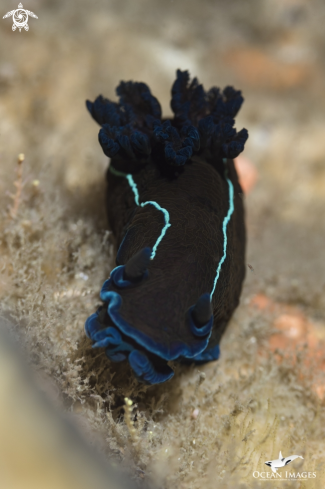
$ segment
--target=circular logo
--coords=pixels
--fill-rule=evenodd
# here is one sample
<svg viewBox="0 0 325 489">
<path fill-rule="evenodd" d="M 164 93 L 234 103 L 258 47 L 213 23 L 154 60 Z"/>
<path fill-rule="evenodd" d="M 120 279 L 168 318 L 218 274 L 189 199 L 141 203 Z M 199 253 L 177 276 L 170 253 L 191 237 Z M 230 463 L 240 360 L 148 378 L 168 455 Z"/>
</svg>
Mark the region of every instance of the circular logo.
<svg viewBox="0 0 325 489">
<path fill-rule="evenodd" d="M 28 20 L 29 16 L 38 19 L 38 17 L 32 12 L 28 10 L 23 9 L 23 5 L 19 2 L 18 8 L 9 12 L 6 13 L 3 17 L 4 19 L 9 17 L 12 16 L 13 20 L 12 30 L 14 31 L 18 28 L 20 33 L 22 28 L 24 28 L 26 32 L 27 31 L 29 30 Z"/>
<path fill-rule="evenodd" d="M 21 28 L 26 26 L 28 21 L 28 15 L 25 9 L 18 9 L 14 12 L 13 17 L 13 19 L 15 26 L 21 29 Z"/>
</svg>

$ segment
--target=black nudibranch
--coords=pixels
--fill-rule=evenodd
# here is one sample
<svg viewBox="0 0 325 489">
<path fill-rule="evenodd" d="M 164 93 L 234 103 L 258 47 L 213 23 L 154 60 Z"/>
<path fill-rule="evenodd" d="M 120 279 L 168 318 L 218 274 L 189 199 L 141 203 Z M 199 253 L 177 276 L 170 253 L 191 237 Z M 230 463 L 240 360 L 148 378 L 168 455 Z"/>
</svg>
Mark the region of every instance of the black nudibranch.
<svg viewBox="0 0 325 489">
<path fill-rule="evenodd" d="M 171 107 L 175 115 L 172 120 L 162 120 L 160 104 L 145 83 L 121 82 L 116 91 L 120 102 L 112 102 L 100 96 L 93 103 L 87 100 L 87 107 L 93 118 L 100 124 L 99 141 L 104 152 L 111 160 L 108 172 L 107 208 L 110 227 L 115 235 L 118 246 L 116 266 L 103 286 L 100 295 L 104 305 L 86 320 L 85 329 L 95 347 L 105 348 L 108 358 L 115 362 L 128 360 L 138 380 L 150 384 L 161 383 L 173 377 L 173 371 L 167 362 L 171 360 L 202 363 L 218 359 L 220 339 L 231 316 L 238 304 L 245 272 L 245 230 L 242 194 L 233 160 L 243 149 L 248 136 L 247 129 L 236 132 L 234 118 L 244 101 L 241 92 L 227 86 L 223 91 L 213 87 L 207 93 L 195 77 L 191 82 L 188 72 L 178 71 L 172 90 Z"/>
</svg>

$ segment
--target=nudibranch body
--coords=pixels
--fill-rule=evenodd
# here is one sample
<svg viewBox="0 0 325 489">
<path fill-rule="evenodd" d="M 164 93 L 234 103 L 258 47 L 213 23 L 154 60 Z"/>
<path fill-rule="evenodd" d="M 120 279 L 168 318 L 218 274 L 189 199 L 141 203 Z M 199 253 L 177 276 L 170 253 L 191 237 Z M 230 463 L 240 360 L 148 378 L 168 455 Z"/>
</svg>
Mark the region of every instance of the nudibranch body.
<svg viewBox="0 0 325 489">
<path fill-rule="evenodd" d="M 87 101 L 87 107 L 93 117 L 101 126 L 99 140 L 104 152 L 111 160 L 108 172 L 107 208 L 110 226 L 116 238 L 118 248 L 115 267 L 100 293 L 104 305 L 86 320 L 85 330 L 96 346 L 105 348 L 107 356 L 114 362 L 128 360 L 138 380 L 150 384 L 163 382 L 172 377 L 173 371 L 167 362 L 173 360 L 201 363 L 218 359 L 220 338 L 238 302 L 245 273 L 245 231 L 242 195 L 233 160 L 243 149 L 249 133 L 244 129 L 238 132 L 234 128 L 234 118 L 243 101 L 241 92 L 228 87 L 222 91 L 213 87 L 207 93 L 195 78 L 190 82 L 188 72 L 178 71 L 172 90 L 171 106 L 174 113 L 174 120 L 162 120 L 160 104 L 144 83 L 121 82 L 117 89 L 119 104 L 99 96 L 94 103 Z"/>
</svg>

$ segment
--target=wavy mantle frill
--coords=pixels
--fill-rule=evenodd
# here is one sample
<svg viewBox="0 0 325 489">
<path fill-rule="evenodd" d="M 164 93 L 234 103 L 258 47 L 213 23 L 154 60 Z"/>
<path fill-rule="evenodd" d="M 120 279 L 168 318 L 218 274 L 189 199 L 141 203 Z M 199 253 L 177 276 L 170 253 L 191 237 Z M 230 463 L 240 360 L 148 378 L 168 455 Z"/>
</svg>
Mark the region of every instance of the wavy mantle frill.
<svg viewBox="0 0 325 489">
<path fill-rule="evenodd" d="M 93 342 L 93 348 L 105 348 L 107 357 L 114 362 L 120 362 L 128 359 L 130 365 L 139 381 L 148 384 L 155 384 L 165 382 L 173 376 L 173 370 L 168 366 L 167 361 L 172 360 L 178 360 L 189 363 L 193 362 L 202 363 L 218 359 L 219 355 L 219 345 L 213 348 L 207 349 L 213 325 L 213 315 L 202 328 L 197 328 L 191 316 L 191 309 L 187 314 L 186 319 L 191 333 L 200 339 L 194 346 L 180 340 L 172 343 L 168 348 L 141 332 L 123 318 L 120 310 L 122 302 L 121 296 L 118 292 L 118 288 L 132 287 L 132 283 L 127 280 L 123 279 L 124 266 L 118 266 L 111 273 L 111 277 L 103 285 L 100 296 L 105 305 L 88 318 L 85 325 L 86 334 Z"/>
<path fill-rule="evenodd" d="M 85 325 L 86 334 L 93 342 L 93 348 L 105 348 L 107 357 L 114 362 L 121 362 L 127 359 L 138 381 L 148 384 L 157 384 L 169 380 L 174 374 L 173 370 L 168 366 L 167 361 L 172 360 L 179 360 L 185 363 L 195 362 L 199 364 L 218 359 L 220 353 L 219 344 L 212 348 L 207 348 L 212 331 L 213 321 L 213 315 L 202 328 L 197 328 L 191 314 L 193 307 L 188 311 L 186 318 L 190 331 L 199 338 L 199 342 L 192 346 L 183 341 L 176 341 L 167 348 L 140 331 L 126 321 L 123 317 L 120 310 L 122 302 L 121 296 L 116 289 L 121 288 L 132 287 L 132 283 L 123 279 L 124 266 L 118 266 L 111 273 L 111 277 L 103 285 L 100 296 L 104 302 L 104 306 L 99 308 L 97 312 L 88 318 Z"/>
<path fill-rule="evenodd" d="M 133 173 L 146 164 L 151 158 L 172 167 L 184 166 L 193 155 L 199 155 L 204 152 L 225 158 L 235 158 L 243 151 L 248 135 L 246 128 L 238 132 L 234 129 L 235 117 L 243 102 L 242 93 L 229 86 L 222 90 L 214 87 L 206 92 L 196 78 L 190 81 L 189 72 L 178 70 L 176 79 L 172 87 L 171 107 L 174 113 L 174 120 L 162 120 L 161 106 L 145 83 L 133 82 L 121 82 L 116 91 L 119 98 L 118 104 L 99 95 L 93 103 L 87 100 L 86 105 L 93 118 L 102 126 L 99 132 L 99 142 L 106 156 L 121 162 L 123 168 L 127 168 L 128 173 Z"/>
</svg>

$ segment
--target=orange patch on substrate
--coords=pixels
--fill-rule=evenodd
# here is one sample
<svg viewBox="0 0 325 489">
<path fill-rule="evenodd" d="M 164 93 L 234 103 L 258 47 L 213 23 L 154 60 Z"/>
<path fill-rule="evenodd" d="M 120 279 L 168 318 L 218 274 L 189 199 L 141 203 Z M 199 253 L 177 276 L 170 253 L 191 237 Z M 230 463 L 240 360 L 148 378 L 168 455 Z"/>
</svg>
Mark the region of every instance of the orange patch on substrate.
<svg viewBox="0 0 325 489">
<path fill-rule="evenodd" d="M 311 77 L 312 68 L 310 64 L 305 62 L 299 62 L 289 63 L 282 61 L 262 50 L 255 47 L 246 46 L 231 49 L 224 54 L 223 59 L 226 65 L 228 65 L 242 82 L 253 87 L 262 88 L 275 89 L 279 90 L 284 89 L 288 89 L 307 84 Z"/>
<path fill-rule="evenodd" d="M 273 307 L 277 303 L 275 303 L 265 295 L 263 294 L 257 294 L 251 299 L 250 304 L 252 306 L 254 306 L 262 310 L 266 310 L 266 309 L 272 312 Z"/>
<path fill-rule="evenodd" d="M 258 177 L 257 169 L 255 167 L 248 159 L 241 155 L 234 160 L 234 161 L 238 176 L 240 184 L 244 193 L 248 194 L 252 189 L 254 187 Z"/>
<path fill-rule="evenodd" d="M 250 305 L 272 315 L 274 332 L 271 332 L 269 339 L 269 349 L 276 354 L 277 361 L 281 363 L 285 359 L 292 359 L 292 365 L 299 367 L 299 380 L 310 379 L 313 389 L 322 400 L 325 396 L 325 387 L 314 379 L 318 372 L 325 371 L 325 325 L 311 321 L 307 317 L 299 308 L 289 305 L 275 302 L 263 294 L 257 294 L 251 300 Z M 302 363 L 298 366 L 297 354 L 301 354 L 303 358 Z M 260 355 L 262 356 L 266 353 L 261 350 Z"/>
</svg>

